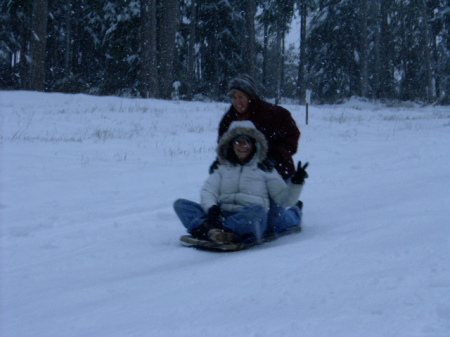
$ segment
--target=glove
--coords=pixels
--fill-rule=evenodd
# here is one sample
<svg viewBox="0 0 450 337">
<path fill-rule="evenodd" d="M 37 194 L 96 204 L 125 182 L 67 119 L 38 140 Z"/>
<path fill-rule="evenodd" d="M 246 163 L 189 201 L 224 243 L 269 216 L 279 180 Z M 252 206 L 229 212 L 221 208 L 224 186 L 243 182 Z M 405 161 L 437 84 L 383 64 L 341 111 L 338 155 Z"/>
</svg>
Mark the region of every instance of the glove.
<svg viewBox="0 0 450 337">
<path fill-rule="evenodd" d="M 304 183 L 306 178 L 308 178 L 308 174 L 306 171 L 307 166 L 308 168 L 309 162 L 306 162 L 303 167 L 301 161 L 298 162 L 297 170 L 293 176 L 292 175 L 291 182 L 294 184 L 302 184 Z"/>
<path fill-rule="evenodd" d="M 208 218 L 208 223 L 210 228 L 221 228 L 220 216 L 221 212 L 220 208 L 218 205 L 214 205 L 209 208 L 207 216 Z"/>
<path fill-rule="evenodd" d="M 218 160 L 216 159 L 211 165 L 209 169 L 209 174 L 211 174 L 218 168 L 219 164 Z"/>
</svg>

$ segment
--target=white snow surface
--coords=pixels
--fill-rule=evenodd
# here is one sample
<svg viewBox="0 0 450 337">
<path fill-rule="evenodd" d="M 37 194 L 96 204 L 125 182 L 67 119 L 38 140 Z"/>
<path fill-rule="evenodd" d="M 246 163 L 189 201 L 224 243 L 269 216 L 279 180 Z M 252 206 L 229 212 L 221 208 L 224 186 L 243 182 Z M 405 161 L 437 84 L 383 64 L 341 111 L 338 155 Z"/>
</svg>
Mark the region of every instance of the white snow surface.
<svg viewBox="0 0 450 337">
<path fill-rule="evenodd" d="M 218 123 L 229 103 L 172 101 L 17 91 L 1 91 L 0 95 L 1 127 L 0 186 L 1 238 L 0 337 L 160 336 L 343 337 L 450 337 L 450 112 L 448 107 L 421 106 L 414 104 L 390 106 L 353 99 L 342 105 L 309 106 L 309 124 L 305 126 L 305 106 L 287 105 L 302 132 L 296 160 L 309 161 L 309 175 L 301 198 L 305 204 L 303 231 L 245 251 L 230 253 L 206 252 L 180 246 L 179 237 L 186 233 L 171 206 L 178 197 L 199 201 L 199 192 L 214 158 Z"/>
</svg>

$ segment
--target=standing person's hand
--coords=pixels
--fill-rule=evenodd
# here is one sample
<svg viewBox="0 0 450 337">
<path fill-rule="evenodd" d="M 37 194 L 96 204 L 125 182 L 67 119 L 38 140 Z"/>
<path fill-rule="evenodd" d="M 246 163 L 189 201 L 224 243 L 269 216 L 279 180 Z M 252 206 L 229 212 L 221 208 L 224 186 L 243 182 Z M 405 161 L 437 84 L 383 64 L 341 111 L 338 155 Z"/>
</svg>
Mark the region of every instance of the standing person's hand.
<svg viewBox="0 0 450 337">
<path fill-rule="evenodd" d="M 306 171 L 307 166 L 308 168 L 309 162 L 306 162 L 302 167 L 302 164 L 300 160 L 298 163 L 297 169 L 294 175 L 292 176 L 291 181 L 292 183 L 297 184 L 302 184 L 304 183 L 306 178 L 308 178 L 308 174 Z"/>
<path fill-rule="evenodd" d="M 210 166 L 209 170 L 209 174 L 215 173 L 214 172 L 219 166 L 219 161 L 216 159 Z"/>
</svg>

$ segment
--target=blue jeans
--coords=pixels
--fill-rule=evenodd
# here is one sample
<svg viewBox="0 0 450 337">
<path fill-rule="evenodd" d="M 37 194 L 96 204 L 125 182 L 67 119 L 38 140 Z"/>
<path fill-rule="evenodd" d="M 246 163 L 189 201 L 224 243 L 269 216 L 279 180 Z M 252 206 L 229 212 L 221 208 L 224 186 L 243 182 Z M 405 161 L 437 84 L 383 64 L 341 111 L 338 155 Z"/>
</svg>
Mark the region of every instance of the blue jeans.
<svg viewBox="0 0 450 337">
<path fill-rule="evenodd" d="M 298 206 L 294 206 L 289 208 L 284 208 L 277 204 L 270 198 L 270 207 L 268 217 L 268 233 L 275 232 L 281 232 L 289 227 L 296 226 L 301 224 L 302 216 L 302 212 Z M 284 180 L 287 184 L 290 182 L 290 178 Z"/>
<path fill-rule="evenodd" d="M 271 199 L 270 202 L 270 207 L 268 215 L 268 232 L 280 232 L 284 230 L 289 227 L 296 226 L 301 224 L 302 217 L 302 213 L 299 207 L 295 206 L 288 208 L 284 208 L 277 204 Z"/>
<path fill-rule="evenodd" d="M 247 206 L 237 212 L 230 212 L 222 211 L 222 222 L 224 229 L 233 233 L 243 238 L 252 236 L 259 240 L 262 238 L 267 228 L 267 212 L 263 206 L 257 205 Z M 174 202 L 174 209 L 185 228 L 190 232 L 207 220 L 207 216 L 199 204 L 189 200 L 183 199 L 179 199 Z"/>
</svg>

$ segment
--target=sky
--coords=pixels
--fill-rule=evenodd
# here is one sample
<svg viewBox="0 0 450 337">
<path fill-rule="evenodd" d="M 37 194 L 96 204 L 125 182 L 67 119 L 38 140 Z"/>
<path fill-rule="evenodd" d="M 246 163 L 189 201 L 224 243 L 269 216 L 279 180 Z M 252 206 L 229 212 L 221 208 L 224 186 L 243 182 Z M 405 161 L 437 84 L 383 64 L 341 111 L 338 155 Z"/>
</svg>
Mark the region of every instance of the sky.
<svg viewBox="0 0 450 337">
<path fill-rule="evenodd" d="M 290 24 L 290 29 L 285 38 L 286 46 L 287 47 L 292 44 L 298 49 L 300 46 L 300 18 L 296 12 Z"/>
</svg>

